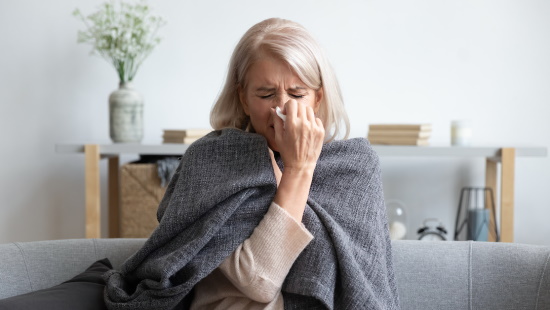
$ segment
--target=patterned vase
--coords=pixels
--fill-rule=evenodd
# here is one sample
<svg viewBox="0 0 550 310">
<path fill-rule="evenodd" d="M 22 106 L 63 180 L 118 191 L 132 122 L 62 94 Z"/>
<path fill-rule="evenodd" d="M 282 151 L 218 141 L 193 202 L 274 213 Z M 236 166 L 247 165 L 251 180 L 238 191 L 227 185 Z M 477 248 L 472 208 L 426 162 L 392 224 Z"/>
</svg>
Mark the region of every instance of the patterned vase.
<svg viewBox="0 0 550 310">
<path fill-rule="evenodd" d="M 116 143 L 124 143 L 141 142 L 143 135 L 143 97 L 132 86 L 132 82 L 121 82 L 118 89 L 112 92 L 109 97 L 110 134 L 111 140 Z"/>
</svg>

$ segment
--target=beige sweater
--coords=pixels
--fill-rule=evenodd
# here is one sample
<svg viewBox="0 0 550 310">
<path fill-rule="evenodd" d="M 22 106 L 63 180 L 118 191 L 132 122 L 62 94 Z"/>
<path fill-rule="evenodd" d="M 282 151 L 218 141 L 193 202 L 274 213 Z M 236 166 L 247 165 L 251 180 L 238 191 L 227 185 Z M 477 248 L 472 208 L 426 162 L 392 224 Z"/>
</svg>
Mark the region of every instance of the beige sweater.
<svg viewBox="0 0 550 310">
<path fill-rule="evenodd" d="M 195 295 L 190 309 L 284 309 L 281 287 L 293 263 L 313 238 L 310 232 L 277 204 L 272 203 L 268 211 L 250 237 L 246 240 L 209 275 L 199 282 L 195 287 Z"/>
</svg>

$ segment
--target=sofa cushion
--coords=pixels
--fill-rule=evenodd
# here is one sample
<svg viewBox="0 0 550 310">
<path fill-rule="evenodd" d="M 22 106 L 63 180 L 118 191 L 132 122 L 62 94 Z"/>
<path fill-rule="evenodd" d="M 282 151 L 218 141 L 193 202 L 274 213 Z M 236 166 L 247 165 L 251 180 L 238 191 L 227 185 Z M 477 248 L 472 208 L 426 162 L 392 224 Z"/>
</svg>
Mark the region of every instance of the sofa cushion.
<svg viewBox="0 0 550 310">
<path fill-rule="evenodd" d="M 21 295 L 15 296 L 0 300 L 0 310 L 8 309 L 12 310 L 25 309 L 38 309 L 42 310 L 57 309 L 106 309 L 103 299 L 104 282 L 101 276 L 106 272 L 112 268 L 110 261 L 106 258 L 95 262 L 83 272 L 77 275 L 71 279 L 51 288 L 44 289 Z"/>
</svg>

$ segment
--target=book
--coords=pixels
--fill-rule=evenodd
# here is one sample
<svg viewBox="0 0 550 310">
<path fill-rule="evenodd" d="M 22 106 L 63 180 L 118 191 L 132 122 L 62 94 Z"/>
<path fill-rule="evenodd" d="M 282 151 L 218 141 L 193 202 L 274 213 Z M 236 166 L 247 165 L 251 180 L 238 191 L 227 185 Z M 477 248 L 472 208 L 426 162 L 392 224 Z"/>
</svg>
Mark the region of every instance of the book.
<svg viewBox="0 0 550 310">
<path fill-rule="evenodd" d="M 182 137 L 184 138 L 178 137 L 164 137 L 163 139 L 163 143 L 169 143 L 186 144 L 190 144 L 196 141 L 202 137 Z"/>
<path fill-rule="evenodd" d="M 212 131 L 212 129 L 183 129 L 179 130 L 171 129 L 169 130 L 164 130 L 164 137 L 201 137 L 206 135 Z"/>
<path fill-rule="evenodd" d="M 206 135 L 212 131 L 212 129 L 179 129 L 181 130 L 173 129 L 168 130 L 163 130 L 163 143 L 177 143 L 190 144 L 194 142 L 200 138 Z"/>
<path fill-rule="evenodd" d="M 369 131 L 373 130 L 374 131 L 378 131 L 382 130 L 387 131 L 398 130 L 403 131 L 407 130 L 408 131 L 429 131 L 433 130 L 431 124 L 373 124 L 369 125 Z"/>
<path fill-rule="evenodd" d="M 422 146 L 429 145 L 429 139 L 425 138 L 406 138 L 408 137 L 402 138 L 398 137 L 396 138 L 390 137 L 392 138 L 385 137 L 381 138 L 376 137 L 372 138 L 367 138 L 371 144 L 376 145 L 413 145 Z"/>
</svg>

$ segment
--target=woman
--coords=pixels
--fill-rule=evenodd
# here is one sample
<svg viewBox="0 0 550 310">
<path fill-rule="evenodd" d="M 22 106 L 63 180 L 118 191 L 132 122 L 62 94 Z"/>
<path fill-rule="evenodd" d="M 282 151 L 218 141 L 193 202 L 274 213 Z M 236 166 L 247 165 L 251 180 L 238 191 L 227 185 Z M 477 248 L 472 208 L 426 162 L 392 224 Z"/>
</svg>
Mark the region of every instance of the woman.
<svg viewBox="0 0 550 310">
<path fill-rule="evenodd" d="M 322 68 L 329 72 L 320 72 L 317 63 L 325 63 L 323 59 L 309 58 L 306 63 L 300 63 L 298 56 L 308 53 L 322 58 L 320 50 L 306 31 L 297 24 L 279 19 L 270 19 L 253 26 L 243 37 L 236 48 L 230 64 L 228 78 L 224 89 L 211 114 L 213 128 L 219 130 L 227 127 L 240 128 L 262 135 L 267 141 L 270 150 L 280 153 L 284 167 L 284 172 L 279 169 L 271 152 L 274 170 L 278 186 L 274 201 L 264 219 L 251 237 L 223 262 L 218 271 L 203 280 L 197 285 L 193 308 L 216 307 L 220 309 L 235 308 L 282 309 L 284 305 L 280 289 L 292 263 L 313 237 L 306 228 L 300 225 L 312 180 L 314 169 L 324 141 L 325 130 L 319 114 L 332 126 L 339 116 L 345 120 L 346 133 L 349 129 L 338 90 L 329 68 Z M 322 73 L 330 76 L 326 80 L 334 82 L 324 87 L 336 95 L 330 106 L 323 97 Z M 276 115 L 275 107 L 280 107 L 286 115 L 286 123 Z M 267 251 L 267 258 L 255 253 Z M 248 261 L 244 263 L 238 259 L 244 256 Z M 284 249 L 275 254 L 273 248 Z M 278 231 L 269 230 L 278 226 Z"/>
<path fill-rule="evenodd" d="M 319 46 L 303 27 L 293 22 L 280 19 L 268 19 L 253 26 L 243 37 L 233 53 L 225 86 L 211 113 L 211 124 L 216 131 L 193 144 L 186 152 L 159 208 L 159 226 L 142 250 L 126 262 L 121 273 L 112 273 L 107 276 L 107 305 L 113 309 L 156 307 L 189 306 L 193 309 L 233 309 L 334 308 L 397 309 L 398 300 L 391 262 L 391 253 L 377 158 L 364 139 L 333 141 L 343 132 L 347 138 L 349 126 L 336 79 Z M 276 114 L 278 107 L 286 117 L 285 121 Z"/>
</svg>

